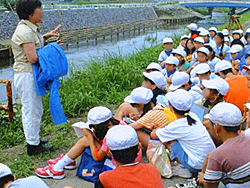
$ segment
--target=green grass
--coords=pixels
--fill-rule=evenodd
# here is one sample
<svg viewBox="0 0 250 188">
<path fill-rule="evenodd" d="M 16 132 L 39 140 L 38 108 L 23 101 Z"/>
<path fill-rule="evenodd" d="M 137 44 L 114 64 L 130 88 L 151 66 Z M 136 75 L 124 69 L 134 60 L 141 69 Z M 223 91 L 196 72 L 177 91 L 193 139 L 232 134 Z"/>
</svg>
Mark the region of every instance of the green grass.
<svg viewBox="0 0 250 188">
<path fill-rule="evenodd" d="M 146 3 L 148 2 L 143 2 L 138 0 L 138 1 L 133 2 L 119 1 L 120 0 L 116 1 L 97 1 L 83 0 L 79 0 L 73 3 L 74 4 L 80 5 L 93 4 L 120 4 L 135 3 Z"/>
</svg>

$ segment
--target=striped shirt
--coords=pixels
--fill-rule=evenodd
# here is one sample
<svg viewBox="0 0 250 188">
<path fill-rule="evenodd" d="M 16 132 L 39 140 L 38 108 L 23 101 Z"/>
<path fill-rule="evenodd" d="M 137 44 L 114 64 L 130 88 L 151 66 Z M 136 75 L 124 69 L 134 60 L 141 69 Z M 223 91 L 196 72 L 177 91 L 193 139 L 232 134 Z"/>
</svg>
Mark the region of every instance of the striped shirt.
<svg viewBox="0 0 250 188">
<path fill-rule="evenodd" d="M 214 183 L 221 181 L 225 183 L 229 188 L 242 187 L 250 187 L 250 146 L 249 148 L 250 142 L 250 138 L 246 136 L 238 136 L 228 140 L 210 154 L 206 171 L 204 177 L 204 181 Z"/>
<path fill-rule="evenodd" d="M 168 108 L 164 108 L 159 104 L 152 110 L 151 110 L 145 114 L 142 118 L 141 118 L 136 122 L 138 123 L 144 127 L 148 129 L 153 130 L 157 128 L 166 126 L 169 123 L 177 119 L 176 118 L 175 114 Z"/>
</svg>

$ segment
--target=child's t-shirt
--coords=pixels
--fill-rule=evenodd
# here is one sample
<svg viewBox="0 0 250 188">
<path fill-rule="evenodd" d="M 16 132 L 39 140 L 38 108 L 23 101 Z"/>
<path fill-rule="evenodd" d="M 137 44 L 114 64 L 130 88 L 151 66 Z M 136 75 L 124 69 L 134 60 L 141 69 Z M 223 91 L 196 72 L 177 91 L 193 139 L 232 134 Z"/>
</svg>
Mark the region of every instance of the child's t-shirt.
<svg viewBox="0 0 250 188">
<path fill-rule="evenodd" d="M 235 105 L 240 109 L 243 114 L 244 110 L 244 103 L 245 105 L 248 101 L 249 95 L 249 90 L 247 84 L 247 78 L 244 76 L 234 76 L 236 77 L 227 78 L 226 81 L 228 82 L 229 86 L 229 90 L 227 94 L 223 98 L 225 102 L 231 103 Z"/>
<path fill-rule="evenodd" d="M 135 165 L 134 165 L 119 167 L 111 171 L 103 172 L 105 173 L 100 174 L 99 179 L 100 177 L 100 181 L 105 188 L 133 188 L 137 187 L 150 188 L 154 187 L 155 188 L 164 188 L 161 178 L 160 174 L 158 170 L 154 165 L 150 164 L 137 164 Z"/>
</svg>

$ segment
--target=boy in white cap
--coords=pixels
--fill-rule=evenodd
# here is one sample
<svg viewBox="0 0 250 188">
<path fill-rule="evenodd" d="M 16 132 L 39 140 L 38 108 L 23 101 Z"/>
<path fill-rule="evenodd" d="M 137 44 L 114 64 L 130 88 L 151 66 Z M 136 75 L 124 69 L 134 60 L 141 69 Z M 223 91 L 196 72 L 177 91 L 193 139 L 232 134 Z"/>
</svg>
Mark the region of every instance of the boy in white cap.
<svg viewBox="0 0 250 188">
<path fill-rule="evenodd" d="M 15 177 L 12 173 L 9 167 L 1 163 L 0 164 L 0 188 L 35 188 L 33 187 L 40 188 L 49 188 L 42 180 L 37 177 L 33 176 L 32 176 L 25 178 L 16 180 Z"/>
<path fill-rule="evenodd" d="M 186 70 L 190 69 L 191 65 L 190 63 L 185 61 L 185 57 L 187 56 L 186 52 L 182 49 L 180 48 L 178 48 L 172 51 L 173 56 L 177 58 L 179 60 L 179 64 L 177 69 L 180 71 L 188 71 Z"/>
<path fill-rule="evenodd" d="M 126 187 L 130 188 L 134 187 L 143 188 L 152 188 L 150 187 L 159 188 L 163 188 L 163 185 L 160 174 L 156 167 L 151 164 L 141 164 L 134 161 L 136 157 L 138 152 L 139 143 L 137 134 L 135 130 L 130 126 L 119 126 L 119 125 L 110 129 L 107 134 L 107 144 L 118 166 L 115 170 L 105 172 L 100 175 L 100 179 L 95 185 L 96 188 L 122 188 Z"/>
<path fill-rule="evenodd" d="M 84 151 L 86 147 L 90 146 L 91 151 L 93 159 L 98 161 L 103 159 L 107 154 L 106 150 L 107 148 L 104 142 L 102 143 L 109 128 L 119 124 L 124 124 L 124 122 L 119 121 L 114 118 L 113 117 L 112 113 L 108 108 L 99 106 L 93 108 L 88 112 L 87 123 L 80 123 L 78 128 L 82 130 L 82 136 L 72 148 L 68 151 L 66 155 L 62 154 L 59 158 L 53 159 L 48 160 L 48 166 L 42 168 L 38 168 L 34 171 L 39 177 L 46 178 L 61 179 L 65 177 L 64 169 L 76 169 L 76 164 L 75 159 L 81 155 Z M 92 137 L 94 133 L 95 137 Z"/>
<path fill-rule="evenodd" d="M 163 68 L 164 66 L 164 64 L 162 62 L 166 60 L 169 56 L 170 58 L 173 48 L 173 42 L 172 38 L 167 37 L 163 39 L 163 45 L 165 49 L 161 52 L 159 56 L 158 61 Z"/>
<path fill-rule="evenodd" d="M 215 72 L 219 74 L 221 78 L 225 79 L 228 82 L 229 86 L 229 90 L 227 94 L 223 98 L 225 102 L 231 103 L 235 105 L 240 109 L 243 114 L 244 110 L 244 104 L 248 102 L 249 92 L 249 90 L 247 84 L 247 78 L 243 76 L 238 76 L 233 74 L 232 66 L 230 62 L 225 60 L 222 60 L 215 65 Z"/>
<path fill-rule="evenodd" d="M 197 53 L 197 57 L 196 61 L 192 62 L 193 65 L 197 65 L 203 63 L 208 63 L 208 57 L 210 53 L 208 49 L 205 47 L 201 47 L 195 52 Z"/>
<path fill-rule="evenodd" d="M 209 50 L 209 54 L 207 58 L 208 60 L 208 64 L 210 67 L 211 72 L 215 72 L 215 65 L 221 60 L 215 56 L 215 53 L 214 48 L 212 48 L 209 44 L 205 44 L 204 47 L 205 47 Z"/>
<path fill-rule="evenodd" d="M 209 31 L 205 29 L 201 31 L 199 35 L 200 36 L 204 39 L 204 44 L 210 44 L 214 49 L 216 46 L 216 45 L 215 41 L 210 39 L 209 32 Z"/>
<path fill-rule="evenodd" d="M 238 74 L 242 73 L 239 71 L 242 70 L 243 63 L 244 65 L 245 63 L 245 57 L 243 58 L 239 58 L 241 57 L 238 55 L 242 52 L 243 48 L 241 45 L 237 44 L 236 44 L 232 46 L 231 47 L 229 51 L 229 52 L 231 55 L 232 62 L 233 72 L 235 75 Z M 242 59 L 242 63 L 241 60 L 241 59 Z"/>
<path fill-rule="evenodd" d="M 172 56 L 168 57 L 163 63 L 166 64 L 166 68 L 164 69 L 163 74 L 164 74 L 166 79 L 167 79 L 167 83 L 171 83 L 171 78 L 174 74 L 177 70 L 178 72 L 177 68 L 179 64 L 179 59 L 175 58 L 177 57 Z"/>
<path fill-rule="evenodd" d="M 235 105 L 228 103 L 219 103 L 211 110 L 207 117 L 214 123 L 216 133 L 223 142 L 223 144 L 209 154 L 208 159 L 204 164 L 203 171 L 199 173 L 199 177 L 198 182 L 205 185 L 205 187 L 218 187 L 221 180 L 227 187 L 250 187 L 250 147 L 248 147 L 250 143 L 250 138 L 246 136 L 239 136 L 238 131 L 240 128 L 242 117 L 241 111 Z"/>
<path fill-rule="evenodd" d="M 240 39 L 241 38 L 241 34 L 240 30 L 236 30 L 232 32 L 232 36 L 234 40 L 236 39 Z"/>
<path fill-rule="evenodd" d="M 116 114 L 115 114 L 114 118 L 118 120 L 123 120 L 128 118 L 132 120 L 132 121 L 136 121 L 145 113 L 145 106 L 150 105 L 150 103 L 153 97 L 153 93 L 152 90 L 149 89 L 144 87 L 141 87 L 134 89 L 129 96 L 128 96 L 124 99 L 124 103 L 121 104 L 117 110 Z M 125 121 L 128 123 L 130 122 Z"/>
<path fill-rule="evenodd" d="M 208 133 L 205 128 L 196 114 L 190 112 L 191 107 L 193 106 L 194 100 L 193 96 L 186 91 L 181 89 L 171 92 L 166 95 L 167 99 L 168 99 L 171 110 L 176 114 L 177 120 L 172 122 L 163 128 L 160 128 L 152 132 L 151 135 L 153 139 L 159 138 L 161 142 L 166 143 L 173 142 L 170 149 L 171 159 L 173 160 L 177 159 L 181 164 L 173 167 L 173 171 L 174 175 L 186 178 L 190 178 L 192 176 L 190 172 L 195 173 L 201 171 L 206 155 L 214 149 L 216 148 Z"/>
<path fill-rule="evenodd" d="M 197 36 L 198 38 L 199 32 L 197 31 L 198 27 L 196 23 L 192 23 L 187 26 L 187 27 L 189 31 L 190 35 L 189 33 L 191 39 L 192 37 L 194 40 Z"/>
<path fill-rule="evenodd" d="M 182 37 L 181 35 L 180 42 L 180 43 L 178 47 L 176 48 L 178 49 L 182 49 L 183 51 L 186 45 L 186 43 L 189 38 L 187 35 L 183 35 Z"/>
<path fill-rule="evenodd" d="M 197 61 L 197 50 L 202 47 L 204 46 L 204 39 L 202 37 L 198 37 L 194 39 L 194 45 L 196 50 L 193 54 L 192 57 L 192 61 Z"/>
<path fill-rule="evenodd" d="M 213 40 L 214 42 L 214 38 L 217 33 L 217 28 L 215 27 L 210 27 L 209 30 L 210 40 Z"/>
</svg>

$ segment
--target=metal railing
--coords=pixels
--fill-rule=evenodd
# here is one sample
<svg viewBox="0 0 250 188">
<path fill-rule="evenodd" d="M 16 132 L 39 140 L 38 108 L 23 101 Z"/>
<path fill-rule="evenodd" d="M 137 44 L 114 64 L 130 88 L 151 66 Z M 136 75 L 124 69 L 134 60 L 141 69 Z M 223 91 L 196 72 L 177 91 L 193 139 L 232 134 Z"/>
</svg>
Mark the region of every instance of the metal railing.
<svg viewBox="0 0 250 188">
<path fill-rule="evenodd" d="M 225 2 L 230 2 L 228 3 L 232 2 L 235 3 L 246 4 L 250 3 L 250 1 L 248 0 L 180 0 L 179 2 L 180 4 L 185 3 L 196 3 L 205 2 L 209 3 L 211 2 L 215 3 L 214 2 L 218 3 Z"/>
</svg>

